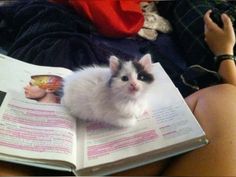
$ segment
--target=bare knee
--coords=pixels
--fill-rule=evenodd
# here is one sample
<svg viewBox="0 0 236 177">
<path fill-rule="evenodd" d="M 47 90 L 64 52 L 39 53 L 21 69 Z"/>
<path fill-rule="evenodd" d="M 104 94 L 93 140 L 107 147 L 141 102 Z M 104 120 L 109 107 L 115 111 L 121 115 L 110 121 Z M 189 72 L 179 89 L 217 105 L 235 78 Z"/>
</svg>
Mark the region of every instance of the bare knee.
<svg viewBox="0 0 236 177">
<path fill-rule="evenodd" d="M 236 96 L 234 95 L 236 92 L 236 86 L 229 84 L 222 84 L 214 86 L 207 88 L 203 89 L 205 95 L 206 94 L 218 94 L 216 95 L 220 94 L 219 96 L 225 95 Z M 209 88 L 209 92 L 208 90 Z"/>
<path fill-rule="evenodd" d="M 234 86 L 230 84 L 220 84 L 222 85 L 218 85 L 206 88 L 198 91 L 191 95 L 186 98 L 185 99 L 185 100 L 189 106 L 193 113 L 194 111 L 195 113 L 195 109 L 197 105 L 198 104 L 204 102 L 204 106 L 206 104 L 222 103 L 222 107 L 223 105 L 223 101 L 229 102 L 233 103 L 233 99 L 236 99 L 236 86 Z"/>
<path fill-rule="evenodd" d="M 232 85 L 228 84 L 222 84 L 220 85 L 214 86 L 201 90 L 198 95 L 196 95 L 197 99 L 196 97 L 197 105 L 200 106 L 205 106 L 209 109 L 211 108 L 215 110 L 217 109 L 220 111 L 227 110 L 227 108 L 229 109 L 234 108 L 235 104 L 234 105 L 236 98 L 236 87 Z"/>
<path fill-rule="evenodd" d="M 193 105 L 192 110 L 194 114 L 197 119 L 209 136 L 209 138 L 220 134 L 224 134 L 230 130 L 236 133 L 235 129 L 236 123 L 236 118 L 235 120 L 236 114 L 235 106 L 236 96 L 236 87 L 232 85 L 228 84 L 223 84 L 204 89 L 194 94 L 187 98 L 188 99 L 188 103 Z"/>
</svg>

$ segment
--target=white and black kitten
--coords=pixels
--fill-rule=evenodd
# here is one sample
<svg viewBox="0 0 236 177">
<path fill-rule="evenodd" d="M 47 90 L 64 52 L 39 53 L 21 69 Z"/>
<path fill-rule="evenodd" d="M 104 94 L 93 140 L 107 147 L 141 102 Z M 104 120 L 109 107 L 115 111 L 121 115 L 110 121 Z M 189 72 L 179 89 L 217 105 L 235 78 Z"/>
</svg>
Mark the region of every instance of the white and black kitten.
<svg viewBox="0 0 236 177">
<path fill-rule="evenodd" d="M 64 84 L 64 94 L 62 98 L 62 104 L 68 109 L 70 114 L 75 117 L 86 120 L 93 120 L 103 122 L 121 127 L 128 127 L 133 125 L 137 122 L 137 117 L 141 116 L 147 109 L 146 93 L 154 79 L 153 75 L 151 73 L 152 62 L 150 54 L 147 54 L 138 61 L 124 61 L 120 60 L 114 56 L 111 56 L 109 60 L 109 67 L 103 67 L 99 66 L 87 67 L 74 73 L 66 78 Z"/>
</svg>

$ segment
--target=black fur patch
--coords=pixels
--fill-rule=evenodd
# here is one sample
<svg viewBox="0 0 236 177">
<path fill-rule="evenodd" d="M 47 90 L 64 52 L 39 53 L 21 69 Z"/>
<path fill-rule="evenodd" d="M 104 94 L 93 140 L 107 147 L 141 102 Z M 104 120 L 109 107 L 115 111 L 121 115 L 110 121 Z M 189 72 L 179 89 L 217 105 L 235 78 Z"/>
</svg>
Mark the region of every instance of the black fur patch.
<svg viewBox="0 0 236 177">
<path fill-rule="evenodd" d="M 149 73 L 145 70 L 144 69 L 144 68 L 141 64 L 136 61 L 131 62 L 133 63 L 134 67 L 135 68 L 137 73 L 138 73 L 138 77 L 137 79 L 147 83 L 151 83 L 155 80 L 154 79 L 153 75 Z"/>
<path fill-rule="evenodd" d="M 154 80 L 154 78 L 152 74 L 147 72 L 144 68 L 140 63 L 136 61 L 132 61 L 134 67 L 138 75 L 138 78 L 137 79 L 147 83 L 152 83 Z M 119 65 L 117 70 L 111 77 L 108 82 L 108 86 L 111 87 L 113 79 L 114 78 L 118 76 L 120 71 L 121 71 L 123 66 L 123 63 L 120 59 L 119 61 Z"/>
</svg>

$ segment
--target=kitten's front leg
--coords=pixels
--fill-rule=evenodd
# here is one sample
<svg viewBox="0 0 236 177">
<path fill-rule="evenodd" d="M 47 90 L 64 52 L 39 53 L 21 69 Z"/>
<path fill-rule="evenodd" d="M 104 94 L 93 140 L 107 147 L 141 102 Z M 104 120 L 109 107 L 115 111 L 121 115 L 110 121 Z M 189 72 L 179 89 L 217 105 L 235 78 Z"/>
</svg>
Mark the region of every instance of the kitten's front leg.
<svg viewBox="0 0 236 177">
<path fill-rule="evenodd" d="M 137 120 L 135 116 L 131 116 L 133 117 L 121 117 L 114 119 L 114 121 L 112 123 L 113 125 L 121 127 L 130 127 L 134 126 L 137 122 Z"/>
<path fill-rule="evenodd" d="M 149 111 L 148 106 L 148 104 L 144 101 L 137 103 L 133 109 L 134 115 L 138 118 L 139 118 L 145 115 Z"/>
</svg>

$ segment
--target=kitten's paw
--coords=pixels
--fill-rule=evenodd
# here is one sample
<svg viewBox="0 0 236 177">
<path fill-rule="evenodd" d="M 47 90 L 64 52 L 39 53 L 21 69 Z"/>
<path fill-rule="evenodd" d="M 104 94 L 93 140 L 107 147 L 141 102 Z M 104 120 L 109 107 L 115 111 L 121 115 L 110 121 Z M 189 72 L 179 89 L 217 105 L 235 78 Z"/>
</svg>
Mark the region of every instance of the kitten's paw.
<svg viewBox="0 0 236 177">
<path fill-rule="evenodd" d="M 143 116 L 150 116 L 151 114 L 151 110 L 150 109 L 146 109 L 146 111 L 145 109 L 142 115 Z"/>
<path fill-rule="evenodd" d="M 137 119 L 134 117 L 135 118 L 131 118 L 127 119 L 128 118 L 124 119 L 119 119 L 117 122 L 117 126 L 122 127 L 129 127 L 133 126 L 137 123 Z"/>
</svg>

